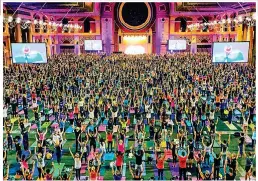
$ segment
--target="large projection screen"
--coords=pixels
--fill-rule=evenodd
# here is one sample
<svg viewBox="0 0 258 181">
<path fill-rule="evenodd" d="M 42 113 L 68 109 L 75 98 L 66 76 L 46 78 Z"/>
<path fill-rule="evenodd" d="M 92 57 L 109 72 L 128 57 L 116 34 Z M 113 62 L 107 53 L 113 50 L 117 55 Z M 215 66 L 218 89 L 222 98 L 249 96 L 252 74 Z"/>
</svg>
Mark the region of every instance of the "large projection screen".
<svg viewBox="0 0 258 181">
<path fill-rule="evenodd" d="M 12 59 L 13 63 L 21 64 L 24 63 L 47 63 L 46 44 L 44 43 L 13 43 L 11 44 L 12 54 Z"/>
<path fill-rule="evenodd" d="M 169 48 L 167 49 L 172 50 L 186 50 L 186 40 L 169 40 Z"/>
<path fill-rule="evenodd" d="M 102 40 L 85 40 L 84 44 L 85 48 L 85 50 L 92 51 L 98 51 L 102 50 Z"/>
<path fill-rule="evenodd" d="M 213 51 L 212 62 L 215 63 L 247 63 L 248 61 L 249 43 L 250 42 L 214 42 L 213 45 Z"/>
</svg>

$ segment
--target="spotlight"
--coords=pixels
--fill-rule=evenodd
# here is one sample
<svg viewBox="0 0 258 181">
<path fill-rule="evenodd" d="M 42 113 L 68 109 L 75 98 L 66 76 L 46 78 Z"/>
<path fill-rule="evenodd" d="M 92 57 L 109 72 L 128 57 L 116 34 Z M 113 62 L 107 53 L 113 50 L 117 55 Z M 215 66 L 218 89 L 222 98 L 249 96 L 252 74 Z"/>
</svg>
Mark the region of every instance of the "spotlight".
<svg viewBox="0 0 258 181">
<path fill-rule="evenodd" d="M 34 23 L 35 24 L 39 23 L 38 22 L 35 18 Z"/>
<path fill-rule="evenodd" d="M 12 22 L 13 21 L 13 17 L 11 16 L 8 17 L 8 22 Z"/>
<path fill-rule="evenodd" d="M 16 23 L 20 24 L 19 23 L 21 22 L 21 18 L 19 17 L 16 18 Z"/>
</svg>

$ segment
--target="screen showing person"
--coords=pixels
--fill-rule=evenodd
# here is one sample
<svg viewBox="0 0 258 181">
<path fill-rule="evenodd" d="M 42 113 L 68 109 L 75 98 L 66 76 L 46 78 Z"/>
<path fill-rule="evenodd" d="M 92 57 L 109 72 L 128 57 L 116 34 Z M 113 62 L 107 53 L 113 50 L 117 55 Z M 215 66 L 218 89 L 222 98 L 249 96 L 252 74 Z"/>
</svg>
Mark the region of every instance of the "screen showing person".
<svg viewBox="0 0 258 181">
<path fill-rule="evenodd" d="M 169 50 L 185 50 L 186 48 L 186 40 L 169 40 Z"/>
<path fill-rule="evenodd" d="M 13 63 L 47 63 L 46 44 L 44 43 L 13 43 L 11 44 L 12 52 L 12 57 Z"/>
<path fill-rule="evenodd" d="M 85 40 L 84 45 L 85 43 L 85 50 L 91 50 L 89 51 L 93 50 L 97 51 L 102 50 L 102 40 Z"/>
<path fill-rule="evenodd" d="M 215 63 L 247 63 L 248 61 L 249 43 L 250 42 L 215 42 L 213 45 L 213 53 L 212 62 Z"/>
</svg>

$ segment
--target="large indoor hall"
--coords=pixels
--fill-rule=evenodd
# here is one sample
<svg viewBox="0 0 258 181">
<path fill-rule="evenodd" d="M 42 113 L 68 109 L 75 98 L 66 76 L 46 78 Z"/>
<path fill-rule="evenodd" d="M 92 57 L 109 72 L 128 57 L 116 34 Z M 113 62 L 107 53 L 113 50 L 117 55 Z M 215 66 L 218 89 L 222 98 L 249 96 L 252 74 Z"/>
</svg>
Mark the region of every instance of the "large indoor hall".
<svg viewBox="0 0 258 181">
<path fill-rule="evenodd" d="M 2 48 L 3 57 L 1 78 L 3 124 L 1 146 L 3 163 L 0 168 L 3 172 L 2 180 L 27 180 L 50 181 L 55 180 L 72 181 L 87 180 L 91 181 L 118 180 L 126 181 L 131 180 L 169 180 L 173 181 L 184 180 L 202 181 L 225 180 L 256 181 L 256 34 L 256 2 L 217 2 L 113 2 L 77 2 L 73 0 L 69 2 L 18 1 L 10 2 L 4 0 L 1 4 L 3 21 L 0 25 L 3 30 L 2 37 L 3 44 Z"/>
</svg>

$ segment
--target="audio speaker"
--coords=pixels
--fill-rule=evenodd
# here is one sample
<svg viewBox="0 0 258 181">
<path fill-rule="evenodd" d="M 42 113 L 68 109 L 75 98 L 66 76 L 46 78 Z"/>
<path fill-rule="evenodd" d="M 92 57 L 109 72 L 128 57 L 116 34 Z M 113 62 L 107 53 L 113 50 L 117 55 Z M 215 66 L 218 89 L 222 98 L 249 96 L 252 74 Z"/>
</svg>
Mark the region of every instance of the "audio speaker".
<svg viewBox="0 0 258 181">
<path fill-rule="evenodd" d="M 119 43 L 120 45 L 122 41 L 121 40 L 121 36 L 119 36 Z"/>
<path fill-rule="evenodd" d="M 148 36 L 148 43 L 151 43 L 151 38 L 152 37 Z"/>
</svg>

